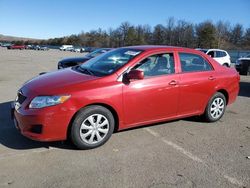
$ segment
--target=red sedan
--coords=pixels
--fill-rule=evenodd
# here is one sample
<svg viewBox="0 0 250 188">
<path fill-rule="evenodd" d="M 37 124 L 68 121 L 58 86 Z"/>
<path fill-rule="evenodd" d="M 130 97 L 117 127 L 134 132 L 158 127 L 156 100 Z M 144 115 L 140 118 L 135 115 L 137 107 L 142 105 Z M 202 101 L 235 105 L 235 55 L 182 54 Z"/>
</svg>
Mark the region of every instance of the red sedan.
<svg viewBox="0 0 250 188">
<path fill-rule="evenodd" d="M 18 91 L 18 95 L 14 105 L 14 122 L 23 135 L 35 140 L 46 141 L 66 140 L 69 136 L 78 148 L 83 149 L 95 148 L 105 143 L 110 137 L 114 131 L 160 122 L 192 116 L 204 116 L 205 121 L 214 122 L 220 119 L 223 115 L 227 106 L 235 101 L 239 91 L 239 76 L 235 69 L 222 66 L 205 54 L 196 50 L 176 47 L 158 46 L 136 46 L 116 49 L 92 59 L 79 66 L 44 74 L 29 81 Z"/>
<path fill-rule="evenodd" d="M 6 47 L 9 49 L 17 49 L 21 50 L 25 49 L 25 45 L 13 45 Z"/>
</svg>

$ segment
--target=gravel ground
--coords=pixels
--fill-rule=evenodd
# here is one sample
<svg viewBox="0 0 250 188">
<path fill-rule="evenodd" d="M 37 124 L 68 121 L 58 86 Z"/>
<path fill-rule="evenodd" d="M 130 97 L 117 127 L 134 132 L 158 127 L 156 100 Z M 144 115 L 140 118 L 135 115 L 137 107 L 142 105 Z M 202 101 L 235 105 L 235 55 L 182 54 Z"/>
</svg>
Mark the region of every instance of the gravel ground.
<svg viewBox="0 0 250 188">
<path fill-rule="evenodd" d="M 84 151 L 77 150 L 70 144 L 61 142 L 43 143 L 32 141 L 20 135 L 15 129 L 9 113 L 10 103 L 16 96 L 16 92 L 24 82 L 44 71 L 56 70 L 58 60 L 66 57 L 83 55 L 70 52 L 63 52 L 55 50 L 43 51 L 19 50 L 8 50 L 0 47 L 0 166 L 0 187 L 129 187 L 204 187 L 250 187 L 250 159 L 246 158 L 250 155 L 250 76 L 241 76 L 241 89 L 237 101 L 228 107 L 224 116 L 219 122 L 207 124 L 194 118 L 184 119 L 115 133 L 105 145 L 96 149 Z"/>
</svg>

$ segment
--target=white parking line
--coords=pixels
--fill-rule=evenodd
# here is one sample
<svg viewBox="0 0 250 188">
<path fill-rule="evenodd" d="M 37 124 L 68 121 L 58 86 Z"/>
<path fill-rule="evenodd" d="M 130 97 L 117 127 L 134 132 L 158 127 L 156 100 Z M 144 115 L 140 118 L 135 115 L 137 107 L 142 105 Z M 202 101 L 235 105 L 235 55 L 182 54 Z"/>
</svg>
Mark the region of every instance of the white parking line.
<svg viewBox="0 0 250 188">
<path fill-rule="evenodd" d="M 205 164 L 205 162 L 201 159 L 194 155 L 188 151 L 185 150 L 185 149 L 174 143 L 165 139 L 165 138 L 160 139 L 165 143 L 177 150 L 193 160 L 197 162 Z"/>
<path fill-rule="evenodd" d="M 161 138 L 162 141 L 168 145 L 172 147 L 185 155 L 191 159 L 195 161 L 200 163 L 204 163 L 205 164 L 203 160 L 194 155 L 180 146 L 172 142 L 165 139 L 166 138 Z M 152 135 L 156 137 L 160 137 L 159 133 L 158 133 L 154 131 L 149 128 L 146 128 L 144 129 Z"/>
<path fill-rule="evenodd" d="M 161 136 L 158 132 L 151 130 L 153 129 L 148 128 L 144 128 L 146 131 L 155 137 L 160 138 L 161 141 L 175 149 L 194 161 L 200 163 L 205 166 L 212 169 L 213 170 L 220 175 L 225 179 L 232 184 L 236 185 L 240 187 L 244 187 L 244 184 L 240 181 L 235 178 L 229 176 L 220 172 L 219 171 L 216 167 L 211 167 L 213 166 L 209 165 L 204 161 L 198 157 L 194 155 L 190 152 L 186 150 L 180 146 L 162 137 Z"/>
<path fill-rule="evenodd" d="M 160 137 L 160 135 L 156 132 L 152 130 L 149 128 L 143 128 L 152 135 L 156 137 Z"/>
</svg>

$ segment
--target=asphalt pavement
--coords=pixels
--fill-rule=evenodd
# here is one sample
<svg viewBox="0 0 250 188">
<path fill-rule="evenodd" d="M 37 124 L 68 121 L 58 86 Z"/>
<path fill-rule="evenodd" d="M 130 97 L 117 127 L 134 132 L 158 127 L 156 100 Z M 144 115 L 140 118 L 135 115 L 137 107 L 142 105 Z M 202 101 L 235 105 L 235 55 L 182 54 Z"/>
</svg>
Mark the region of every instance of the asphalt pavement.
<svg viewBox="0 0 250 188">
<path fill-rule="evenodd" d="M 68 142 L 57 142 L 43 143 L 30 140 L 24 137 L 15 129 L 10 117 L 10 103 L 14 100 L 17 91 L 24 82 L 36 76 L 41 72 L 56 70 L 57 62 L 64 57 L 79 56 L 83 54 L 70 52 L 63 52 L 56 50 L 43 51 L 23 50 L 9 50 L 0 47 L 0 187 L 85 187 L 89 188 L 96 187 L 117 187 L 121 188 L 132 187 L 168 188 L 177 187 L 185 188 L 198 187 L 214 188 L 219 187 L 250 187 L 250 76 L 241 76 L 240 92 L 236 102 L 228 107 L 223 118 L 215 123 L 205 123 L 196 118 L 190 118 L 147 126 L 115 133 L 105 145 L 92 150 L 78 150 Z"/>
</svg>

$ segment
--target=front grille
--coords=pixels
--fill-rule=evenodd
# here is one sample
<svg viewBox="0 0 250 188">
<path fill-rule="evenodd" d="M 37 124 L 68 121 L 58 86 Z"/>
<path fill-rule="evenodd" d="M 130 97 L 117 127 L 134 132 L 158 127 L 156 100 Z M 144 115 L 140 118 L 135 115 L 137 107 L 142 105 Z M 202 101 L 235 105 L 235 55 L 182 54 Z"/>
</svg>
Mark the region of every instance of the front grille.
<svg viewBox="0 0 250 188">
<path fill-rule="evenodd" d="M 20 104 L 21 104 L 25 101 L 27 97 L 24 96 L 20 90 L 17 95 L 17 97 L 16 101 Z"/>
</svg>

